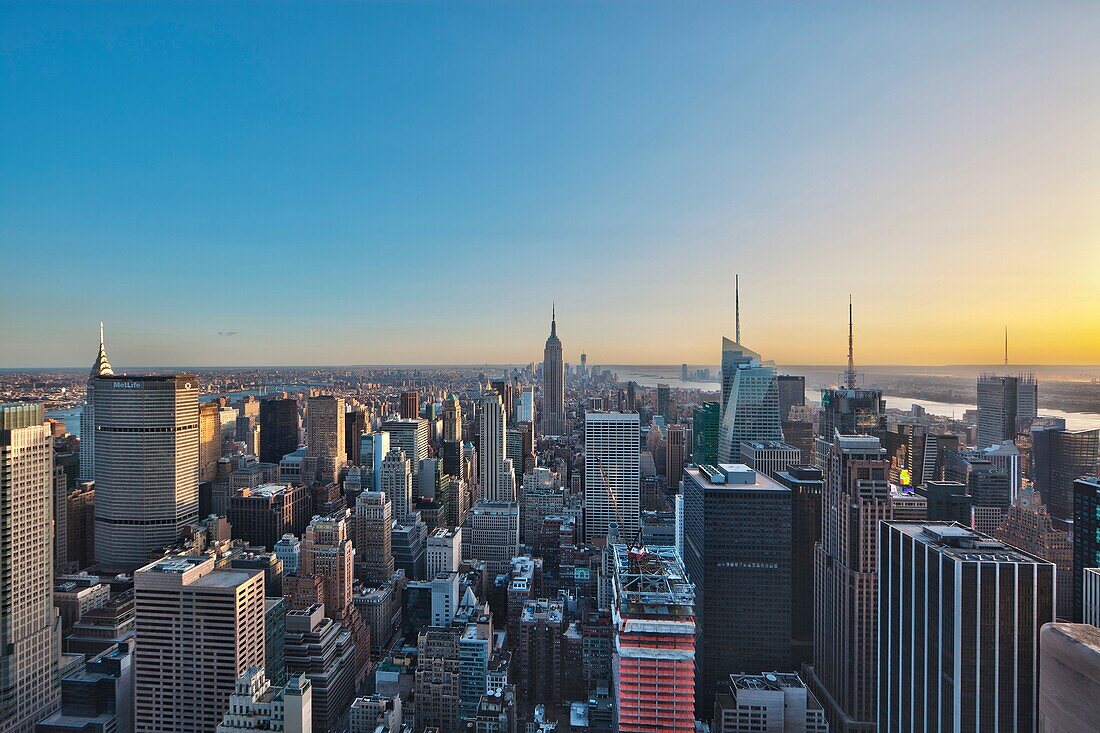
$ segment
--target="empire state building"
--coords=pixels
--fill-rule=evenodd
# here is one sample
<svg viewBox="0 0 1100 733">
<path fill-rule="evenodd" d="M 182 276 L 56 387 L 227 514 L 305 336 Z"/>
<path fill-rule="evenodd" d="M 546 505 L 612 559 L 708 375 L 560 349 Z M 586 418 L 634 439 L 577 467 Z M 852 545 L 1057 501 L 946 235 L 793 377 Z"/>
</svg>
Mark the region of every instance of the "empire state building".
<svg viewBox="0 0 1100 733">
<path fill-rule="evenodd" d="M 546 435 L 562 435 L 566 432 L 564 402 L 564 369 L 562 344 L 556 333 L 556 309 L 552 309 L 551 332 L 545 343 L 543 369 L 543 382 L 542 433 Z"/>
</svg>

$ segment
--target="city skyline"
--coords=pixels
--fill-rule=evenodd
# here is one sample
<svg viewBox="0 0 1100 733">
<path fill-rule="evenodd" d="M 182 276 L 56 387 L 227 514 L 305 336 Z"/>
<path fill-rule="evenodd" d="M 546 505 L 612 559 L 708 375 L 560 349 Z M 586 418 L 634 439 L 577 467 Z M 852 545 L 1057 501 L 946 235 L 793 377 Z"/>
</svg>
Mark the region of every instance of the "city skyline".
<svg viewBox="0 0 1100 733">
<path fill-rule="evenodd" d="M 19 112 L 0 119 L 0 135 L 14 143 L 0 152 L 0 255 L 12 277 L 0 294 L 1 367 L 81 365 L 95 321 L 106 320 L 121 364 L 222 364 L 433 364 L 444 349 L 455 363 L 523 363 L 535 359 L 550 300 L 557 300 L 567 356 L 586 348 L 598 363 L 711 363 L 721 336 L 733 332 L 732 281 L 741 272 L 744 340 L 778 364 L 844 363 L 844 299 L 855 294 L 857 365 L 997 363 L 1003 324 L 1011 326 L 1014 363 L 1100 364 L 1100 300 L 1094 172 L 1100 144 L 1091 132 L 1096 115 L 1095 5 L 974 4 L 936 7 L 720 5 L 467 5 L 462 13 L 442 5 L 113 6 L 9 4 L 0 9 L 1 105 Z M 422 298 L 400 298 L 408 281 L 400 272 L 462 288 L 462 299 L 428 288 Z M 706 294 L 715 305 L 699 310 L 686 293 Z M 360 309 L 346 304 L 350 292 L 368 293 Z M 87 324 L 71 317 L 75 303 L 90 312 Z M 673 257 L 684 274 L 668 278 Z M 508 296 L 530 288 L 539 298 Z"/>
</svg>

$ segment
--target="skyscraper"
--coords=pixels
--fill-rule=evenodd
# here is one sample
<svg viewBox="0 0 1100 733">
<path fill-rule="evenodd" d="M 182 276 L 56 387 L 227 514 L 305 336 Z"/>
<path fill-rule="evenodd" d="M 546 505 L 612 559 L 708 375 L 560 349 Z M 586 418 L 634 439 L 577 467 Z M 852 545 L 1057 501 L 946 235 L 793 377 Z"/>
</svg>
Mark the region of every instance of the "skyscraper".
<svg viewBox="0 0 1100 733">
<path fill-rule="evenodd" d="M 1057 528 L 1070 533 L 1073 529 L 1073 482 L 1079 477 L 1094 474 L 1100 445 L 1100 429 L 1074 431 L 1052 428 L 1037 428 L 1032 431 L 1032 465 L 1031 476 Z"/>
<path fill-rule="evenodd" d="M 546 341 L 544 352 L 543 373 L 542 433 L 548 435 L 562 435 L 566 432 L 565 423 L 564 394 L 564 368 L 562 344 L 556 333 L 556 308 L 552 313 L 551 333 Z"/>
<path fill-rule="evenodd" d="M 1026 373 L 1015 375 L 1008 375 L 1008 341 L 1006 328 L 1005 333 L 1004 376 L 984 373 L 979 376 L 977 384 L 978 432 L 978 449 L 984 449 L 997 445 L 1006 440 L 1013 440 L 1019 431 L 1028 429 L 1037 416 L 1037 384 L 1034 374 Z"/>
<path fill-rule="evenodd" d="M 691 733 L 694 729 L 694 686 L 695 628 L 694 589 L 687 577 L 682 561 L 672 547 L 633 547 L 617 544 L 610 547 L 612 566 L 612 619 L 615 631 L 612 677 L 616 729 L 620 733 Z"/>
<path fill-rule="evenodd" d="M 657 414 L 665 418 L 666 424 L 670 421 L 670 388 L 668 384 L 657 384 Z"/>
<path fill-rule="evenodd" d="M 144 733 L 207 733 L 215 729 L 228 708 L 236 678 L 251 667 L 265 668 L 265 611 L 263 571 L 256 569 L 215 569 L 212 556 L 186 557 L 166 557 L 143 567 L 134 574 L 136 625 L 139 630 L 135 652 L 135 729 Z"/>
<path fill-rule="evenodd" d="M 390 451 L 390 433 L 382 431 L 375 433 L 366 433 L 360 436 L 359 448 L 360 456 L 359 461 L 362 468 L 361 479 L 364 486 L 374 491 L 381 491 L 381 465 Z"/>
<path fill-rule="evenodd" d="M 740 461 L 740 445 L 747 441 L 781 441 L 783 437 L 780 423 L 777 375 L 773 364 L 761 361 L 760 355 L 724 337 L 722 346 L 723 386 L 724 401 L 722 405 L 719 429 L 718 460 L 723 463 L 735 463 Z"/>
<path fill-rule="evenodd" d="M 343 398 L 329 395 L 322 395 L 308 398 L 306 419 L 307 457 L 316 459 L 317 472 L 315 480 L 312 476 L 305 477 L 307 485 L 314 480 L 327 484 L 335 483 L 346 460 L 345 437 L 345 402 Z"/>
<path fill-rule="evenodd" d="M 451 394 L 443 401 L 443 440 L 446 442 L 454 442 L 462 440 L 462 411 L 461 404 L 456 394 Z"/>
<path fill-rule="evenodd" d="M 365 491 L 358 496 L 352 519 L 355 555 L 355 575 L 366 583 L 379 584 L 388 581 L 394 572 L 394 561 L 392 549 L 392 505 L 384 492 Z"/>
<path fill-rule="evenodd" d="M 877 660 L 878 522 L 892 519 L 888 478 L 889 462 L 878 438 L 871 436 L 835 435 L 823 462 L 824 479 L 822 537 L 815 550 L 814 666 L 805 668 L 807 682 L 825 707 L 831 728 L 838 733 L 875 731 L 877 701 L 876 690 Z"/>
<path fill-rule="evenodd" d="M 324 578 L 324 601 L 326 615 L 334 620 L 343 621 L 346 614 L 352 607 L 352 590 L 354 570 L 354 548 L 351 541 L 346 518 L 341 513 L 327 517 L 314 517 L 306 529 L 301 542 L 300 563 L 300 576 L 316 575 Z"/>
<path fill-rule="evenodd" d="M 478 469 L 479 497 L 491 501 L 516 501 L 515 483 L 511 468 L 506 468 L 507 446 L 506 414 L 501 397 L 496 391 L 488 390 L 482 396 L 478 406 Z"/>
<path fill-rule="evenodd" d="M 94 376 L 94 405 L 96 481 L 95 506 L 95 560 L 106 565 L 135 568 L 145 564 L 154 550 L 174 544 L 184 529 L 198 519 L 198 467 L 199 447 L 197 378 L 193 373 L 161 376 Z"/>
<path fill-rule="evenodd" d="M 1055 528 L 1040 496 L 1031 485 L 1024 485 L 1001 524 L 997 527 L 993 535 L 999 540 L 1056 565 L 1057 612 L 1060 618 L 1073 618 L 1073 546 L 1067 534 Z"/>
<path fill-rule="evenodd" d="M 815 548 L 821 537 L 822 514 L 823 476 L 821 469 L 808 465 L 796 465 L 779 472 L 774 477 L 778 483 L 791 490 L 791 669 L 800 669 L 803 664 L 811 663 L 813 656 L 814 624 Z"/>
<path fill-rule="evenodd" d="M 822 388 L 817 447 L 818 451 L 817 464 L 823 466 L 837 432 L 842 436 L 867 435 L 876 437 L 882 445 L 886 442 L 887 423 L 886 406 L 881 390 L 858 387 L 858 376 L 855 370 L 852 307 L 850 300 L 849 314 L 848 366 L 843 378 L 843 383 L 839 388 Z"/>
<path fill-rule="evenodd" d="M 298 405 L 296 399 L 268 399 L 260 402 L 259 413 L 260 435 L 260 461 L 268 463 L 279 463 L 283 456 L 294 452 L 299 447 L 299 426 Z"/>
<path fill-rule="evenodd" d="M 392 503 L 392 514 L 395 521 L 400 523 L 405 521 L 413 507 L 413 499 L 412 488 L 413 484 L 412 467 L 405 451 L 400 448 L 392 448 L 381 465 L 380 476 L 380 491 L 384 493 Z"/>
<path fill-rule="evenodd" d="M 718 686 L 733 672 L 756 674 L 787 667 L 791 654 L 791 490 L 743 464 L 714 466 L 691 466 L 684 471 L 684 562 L 695 589 L 696 632 L 695 679 L 696 712 L 703 719 L 711 711 Z"/>
<path fill-rule="evenodd" d="M 1083 476 L 1075 481 L 1073 485 L 1073 577 L 1073 613 L 1072 620 L 1077 621 L 1083 619 L 1084 601 L 1084 573 L 1086 568 L 1100 567 L 1100 476 Z"/>
<path fill-rule="evenodd" d="M 666 454 L 665 467 L 667 482 L 670 491 L 676 493 L 683 473 L 685 457 L 685 433 L 683 425 L 669 425 L 666 436 Z"/>
<path fill-rule="evenodd" d="M 218 461 L 221 457 L 221 450 L 223 437 L 220 428 L 219 405 L 215 402 L 204 402 L 199 405 L 198 429 L 199 433 L 199 458 L 198 479 L 200 483 L 211 482 L 216 478 Z"/>
<path fill-rule="evenodd" d="M 113 371 L 105 353 L 103 330 L 103 323 L 100 322 L 100 339 L 98 355 L 92 366 L 87 386 L 86 401 L 80 417 L 81 437 L 79 459 L 79 476 L 81 481 L 89 481 L 94 480 L 95 446 L 94 393 L 97 378 L 112 376 Z"/>
<path fill-rule="evenodd" d="M 1055 620 L 1055 565 L 957 524 L 883 522 L 879 528 L 878 669 L 878 731 L 899 733 L 930 730 L 985 731 L 994 730 L 1037 731 L 1039 632 L 1042 625 Z"/>
<path fill-rule="evenodd" d="M 60 623 L 53 602 L 53 549 L 51 528 L 53 492 L 53 442 L 41 405 L 29 403 L 0 403 L 0 547 L 3 570 L 0 574 L 0 675 L 0 730 L 21 733 L 32 731 L 36 722 L 54 710 L 59 704 L 59 689 L 54 682 L 58 666 Z"/>
<path fill-rule="evenodd" d="M 716 402 L 704 402 L 694 410 L 692 424 L 692 462 L 702 465 L 713 465 L 718 463 L 718 436 L 720 420 L 720 404 Z"/>
<path fill-rule="evenodd" d="M 585 539 L 589 544 L 605 541 L 610 523 L 617 522 L 620 537 L 633 539 L 640 529 L 640 422 L 638 413 L 590 412 L 585 415 L 584 506 Z"/>
<path fill-rule="evenodd" d="M 381 431 L 389 433 L 390 448 L 401 448 L 411 462 L 413 475 L 418 475 L 420 462 L 428 457 L 429 441 L 429 427 L 427 419 L 402 419 L 386 419 L 381 426 Z"/>
<path fill-rule="evenodd" d="M 777 375 L 780 415 L 782 421 L 789 420 L 791 406 L 805 406 L 805 377 L 800 375 Z"/>
<path fill-rule="evenodd" d="M 406 391 L 401 393 L 400 398 L 400 416 L 404 419 L 416 419 L 420 417 L 419 394 L 415 391 Z"/>
</svg>

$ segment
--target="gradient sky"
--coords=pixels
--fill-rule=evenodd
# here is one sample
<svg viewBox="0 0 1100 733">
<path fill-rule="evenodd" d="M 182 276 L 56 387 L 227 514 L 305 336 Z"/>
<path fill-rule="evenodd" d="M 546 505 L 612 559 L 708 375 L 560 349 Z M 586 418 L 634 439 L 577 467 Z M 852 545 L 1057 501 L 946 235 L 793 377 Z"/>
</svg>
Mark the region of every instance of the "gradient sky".
<svg viewBox="0 0 1100 733">
<path fill-rule="evenodd" d="M 358 4 L 0 4 L 0 367 L 91 364 L 100 320 L 106 320 L 111 361 L 131 365 L 337 364 L 518 362 L 540 358 L 554 299 L 568 361 L 587 350 L 591 363 L 717 363 L 721 335 L 732 332 L 732 273 L 740 272 L 743 341 L 779 363 L 840 363 L 846 356 L 846 297 L 854 293 L 859 363 L 987 363 L 1000 361 L 1003 325 L 1010 325 L 1014 363 L 1100 364 L 1100 3 L 887 4 L 461 3 Z"/>
</svg>

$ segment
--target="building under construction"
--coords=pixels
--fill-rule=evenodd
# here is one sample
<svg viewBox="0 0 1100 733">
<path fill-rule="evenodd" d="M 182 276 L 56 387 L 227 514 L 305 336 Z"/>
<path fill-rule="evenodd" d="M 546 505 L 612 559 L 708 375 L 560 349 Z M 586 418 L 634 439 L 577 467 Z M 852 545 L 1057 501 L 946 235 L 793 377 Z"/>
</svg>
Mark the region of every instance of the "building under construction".
<svg viewBox="0 0 1100 733">
<path fill-rule="evenodd" d="M 613 682 L 618 732 L 623 733 L 691 733 L 694 729 L 694 648 L 695 632 L 694 587 L 688 580 L 682 561 L 673 547 L 659 546 L 650 547 L 615 544 L 610 548 L 614 565 L 612 609 L 614 627 Z"/>
</svg>

